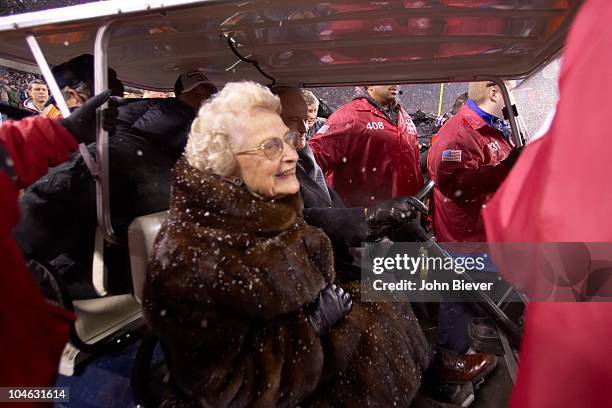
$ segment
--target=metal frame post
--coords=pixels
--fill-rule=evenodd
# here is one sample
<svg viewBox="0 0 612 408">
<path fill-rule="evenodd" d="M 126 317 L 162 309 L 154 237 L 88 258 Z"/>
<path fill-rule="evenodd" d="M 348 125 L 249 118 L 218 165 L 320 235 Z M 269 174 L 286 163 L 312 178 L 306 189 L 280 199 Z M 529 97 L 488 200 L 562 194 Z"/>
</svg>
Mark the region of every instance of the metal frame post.
<svg viewBox="0 0 612 408">
<path fill-rule="evenodd" d="M 102 230 L 105 240 L 111 243 L 116 244 L 120 242 L 115 233 L 111 223 L 110 204 L 109 171 L 108 132 L 103 129 L 100 114 L 109 104 L 103 104 L 98 112 L 96 127 L 97 161 L 99 172 L 99 176 L 96 180 L 96 197 L 98 226 Z M 108 88 L 108 75 L 107 52 L 109 40 L 109 36 L 111 32 L 110 27 L 115 21 L 110 21 L 100 27 L 97 32 L 94 48 L 94 95 L 104 91 Z"/>
<path fill-rule="evenodd" d="M 509 114 L 509 121 L 512 132 L 512 136 L 516 147 L 522 147 L 524 144 L 520 135 L 519 127 L 518 126 L 510 98 L 510 96 L 504 81 L 498 77 L 486 77 L 481 80 L 487 80 L 493 82 L 499 86 L 501 91 L 505 106 Z"/>
</svg>

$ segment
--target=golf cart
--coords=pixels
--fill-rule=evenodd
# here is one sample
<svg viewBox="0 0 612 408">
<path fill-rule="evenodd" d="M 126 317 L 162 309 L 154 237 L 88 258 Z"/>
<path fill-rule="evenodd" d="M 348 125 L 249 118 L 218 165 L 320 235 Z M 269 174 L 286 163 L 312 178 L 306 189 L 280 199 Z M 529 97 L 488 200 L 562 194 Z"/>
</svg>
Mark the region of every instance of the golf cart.
<svg viewBox="0 0 612 408">
<path fill-rule="evenodd" d="M 329 2 L 285 1 L 137 0 L 126 2 L 113 0 L 0 18 L 0 57 L 11 61 L 38 65 L 63 115 L 68 116 L 70 112 L 50 71 L 51 67 L 83 53 L 93 53 L 95 58 L 95 94 L 107 88 L 107 67 L 113 67 L 124 84 L 143 89 L 169 91 L 180 73 L 199 69 L 220 87 L 229 81 L 251 80 L 263 83 L 309 87 L 351 86 L 373 84 L 434 84 L 479 81 L 491 81 L 501 87 L 515 144 L 520 147 L 528 140 L 517 119 L 521 106 L 514 108 L 504 80 L 528 78 L 560 55 L 571 22 L 582 2 L 577 0 L 432 0 Z M 145 273 L 154 238 L 164 217 L 163 213 L 145 214 L 134 220 L 127 236 L 118 236 L 113 226 L 110 205 L 108 134 L 99 126 L 96 157 L 89 160 L 97 185 L 98 230 L 95 251 L 92 255 L 92 281 L 99 297 L 70 303 L 78 317 L 63 359 L 62 373 L 71 375 L 76 364 L 86 355 L 100 355 L 117 349 L 137 337 L 144 327 L 140 304 Z M 509 377 L 513 379 L 516 371 L 516 351 L 520 337 L 520 325 L 505 314 L 502 304 L 485 297 L 481 301 L 504 337 Z M 127 246 L 130 250 L 132 293 L 113 293 L 104 253 L 110 246 Z M 418 197 L 424 199 L 430 191 L 424 190 Z"/>
</svg>

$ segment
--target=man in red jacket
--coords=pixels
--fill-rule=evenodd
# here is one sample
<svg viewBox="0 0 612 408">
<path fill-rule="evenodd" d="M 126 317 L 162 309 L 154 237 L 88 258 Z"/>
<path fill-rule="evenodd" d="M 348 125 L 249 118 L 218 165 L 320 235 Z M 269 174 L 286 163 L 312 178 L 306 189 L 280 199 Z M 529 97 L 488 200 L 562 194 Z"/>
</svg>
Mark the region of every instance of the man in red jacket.
<svg viewBox="0 0 612 408">
<path fill-rule="evenodd" d="M 397 101 L 399 85 L 384 85 L 382 86 L 368 86 L 366 94 L 357 97 L 334 112 L 309 142 L 316 160 L 327 176 L 328 184 L 334 188 L 348 207 L 368 207 L 398 196 L 408 196 L 416 194 L 423 185 L 423 178 L 419 165 L 419 151 L 416 128 L 408 115 Z"/>
<path fill-rule="evenodd" d="M 612 3 L 608 0 L 588 0 L 582 7 L 570 32 L 564 54 L 559 80 L 559 100 L 554 118 L 547 134 L 528 145 L 511 173 L 484 211 L 487 236 L 491 242 L 612 242 L 612 186 L 610 182 L 612 162 L 607 156 L 605 148 L 609 145 L 609 115 L 612 110 L 612 98 L 602 96 L 612 93 L 612 83 L 608 80 L 612 64 L 612 24 Z M 612 303 L 533 302 L 528 305 L 524 338 L 521 347 L 519 373 L 510 406 L 514 408 L 607 407 L 611 406 L 612 364 L 609 354 L 612 349 Z M 500 271 L 508 281 L 523 286 L 535 275 L 545 274 L 543 270 L 522 271 L 499 264 Z"/>
<path fill-rule="evenodd" d="M 439 242 L 485 242 L 486 238 L 481 211 L 508 173 L 517 156 L 513 152 L 510 139 L 511 131 L 505 122 L 501 120 L 504 104 L 501 91 L 496 84 L 485 82 L 474 82 L 469 85 L 467 101 L 456 115 L 446 122 L 439 132 L 428 153 L 428 167 L 431 178 L 435 183 L 433 199 L 433 230 Z M 468 326 L 475 313 L 464 303 L 449 303 L 443 302 L 440 306 L 438 325 L 438 344 L 461 353 L 466 351 L 471 343 L 468 333 Z"/>
<path fill-rule="evenodd" d="M 458 113 L 445 124 L 439 132 L 435 143 L 431 146 L 428 156 L 428 166 L 431 177 L 435 183 L 434 198 L 433 227 L 439 242 L 485 242 L 486 238 L 481 215 L 481 210 L 491 197 L 508 173 L 517 156 L 513 151 L 510 139 L 511 132 L 506 123 L 501 119 L 504 105 L 501 92 L 496 84 L 484 82 L 474 82 L 469 85 L 468 100 Z"/>
<path fill-rule="evenodd" d="M 19 218 L 18 200 L 18 188 L 26 187 L 46 173 L 48 167 L 57 165 L 68 159 L 77 148 L 79 142 L 92 142 L 91 123 L 95 118 L 95 110 L 109 98 L 110 90 L 91 99 L 69 117 L 58 121 L 41 116 L 29 117 L 17 122 L 9 121 L 0 126 L 0 235 L 0 333 L 0 349 L 4 352 L 0 371 L 0 386 L 50 386 L 54 384 L 61 354 L 67 340 L 70 324 L 74 317 L 70 312 L 46 302 L 40 290 L 26 267 L 25 262 L 11 234 Z"/>
</svg>

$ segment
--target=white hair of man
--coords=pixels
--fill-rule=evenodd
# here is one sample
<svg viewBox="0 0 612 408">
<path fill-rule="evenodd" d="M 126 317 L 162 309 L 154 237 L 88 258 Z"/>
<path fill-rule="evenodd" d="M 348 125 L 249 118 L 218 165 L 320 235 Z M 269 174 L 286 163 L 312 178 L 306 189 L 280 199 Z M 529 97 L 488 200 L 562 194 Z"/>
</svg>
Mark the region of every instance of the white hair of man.
<svg viewBox="0 0 612 408">
<path fill-rule="evenodd" d="M 319 104 L 319 100 L 317 98 L 314 94 L 314 93 L 308 90 L 302 90 L 303 95 L 307 105 L 315 105 L 318 109 Z"/>
<path fill-rule="evenodd" d="M 280 114 L 281 110 L 280 99 L 271 93 L 266 87 L 250 81 L 227 83 L 222 90 L 201 106 L 197 116 L 192 125 L 185 152 L 188 163 L 193 167 L 203 171 L 211 171 L 216 174 L 227 176 L 233 175 L 237 168 L 237 162 L 233 153 L 239 151 L 246 141 L 245 137 L 248 133 L 240 130 L 248 127 L 247 121 L 251 120 L 249 113 L 255 109 L 264 109 Z"/>
</svg>

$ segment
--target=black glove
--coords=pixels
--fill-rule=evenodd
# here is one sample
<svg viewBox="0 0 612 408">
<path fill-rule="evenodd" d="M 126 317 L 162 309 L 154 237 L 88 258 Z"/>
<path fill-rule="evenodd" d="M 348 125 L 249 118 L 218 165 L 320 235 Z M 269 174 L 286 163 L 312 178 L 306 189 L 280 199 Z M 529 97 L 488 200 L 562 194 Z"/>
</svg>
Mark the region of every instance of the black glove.
<svg viewBox="0 0 612 408">
<path fill-rule="evenodd" d="M 311 312 L 308 315 L 309 320 L 313 327 L 320 337 L 328 333 L 336 323 L 349 313 L 352 307 L 352 302 L 350 294 L 334 284 L 329 284 L 326 288 L 321 291 L 317 300 L 313 303 Z"/>
<path fill-rule="evenodd" d="M 368 240 L 377 239 L 387 234 L 395 227 L 406 223 L 416 219 L 420 224 L 420 215 L 428 215 L 428 209 L 422 202 L 415 198 L 410 196 L 403 196 L 394 198 L 372 207 L 366 209 L 366 223 L 368 227 Z"/>
<path fill-rule="evenodd" d="M 392 228 L 387 231 L 386 235 L 391 241 L 398 242 L 424 242 L 428 240 L 430 236 L 422 225 L 420 216 L 407 220 L 407 221 Z"/>
<path fill-rule="evenodd" d="M 81 106 L 73 111 L 69 117 L 61 119 L 61 122 L 75 138 L 80 143 L 90 144 L 96 140 L 95 128 L 96 129 L 96 110 L 110 98 L 111 91 L 107 90 L 89 99 Z M 111 133 L 115 131 L 117 112 L 116 107 L 110 107 L 102 112 L 102 118 L 103 128 Z"/>
<path fill-rule="evenodd" d="M 523 150 L 524 146 L 512 149 L 508 156 L 502 161 L 503 165 L 507 167 L 510 171 L 518 159 Z"/>
</svg>

